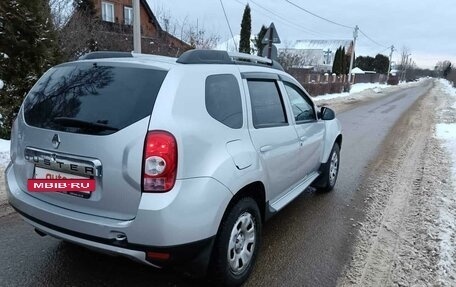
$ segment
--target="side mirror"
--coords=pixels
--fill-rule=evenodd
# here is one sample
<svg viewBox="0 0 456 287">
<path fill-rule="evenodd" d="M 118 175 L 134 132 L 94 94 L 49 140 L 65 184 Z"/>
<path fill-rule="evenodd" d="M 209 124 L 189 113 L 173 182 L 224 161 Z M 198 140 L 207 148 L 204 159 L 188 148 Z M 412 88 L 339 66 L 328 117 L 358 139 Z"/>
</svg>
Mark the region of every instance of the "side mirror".
<svg viewBox="0 0 456 287">
<path fill-rule="evenodd" d="M 320 117 L 321 119 L 326 121 L 327 120 L 331 120 L 335 119 L 335 112 L 331 109 L 326 107 L 322 107 L 320 113 Z"/>
</svg>

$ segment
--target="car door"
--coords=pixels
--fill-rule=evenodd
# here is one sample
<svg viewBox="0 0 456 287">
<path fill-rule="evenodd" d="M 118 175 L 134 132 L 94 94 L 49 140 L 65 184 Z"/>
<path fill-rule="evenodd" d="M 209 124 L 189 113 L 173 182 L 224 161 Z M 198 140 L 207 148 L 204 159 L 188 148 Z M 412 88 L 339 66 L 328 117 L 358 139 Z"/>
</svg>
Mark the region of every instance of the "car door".
<svg viewBox="0 0 456 287">
<path fill-rule="evenodd" d="M 318 119 L 314 105 L 310 98 L 303 89 L 302 89 L 293 82 L 284 80 L 283 82 L 283 86 L 288 97 L 288 101 L 290 104 L 293 116 L 294 126 L 298 135 L 300 145 L 299 154 L 299 159 L 300 163 L 299 172 L 301 179 L 306 178 L 306 177 L 319 169 L 321 162 L 321 158 L 323 150 L 323 145 L 325 130 L 325 125 L 323 121 Z"/>
<path fill-rule="evenodd" d="M 274 200 L 284 193 L 291 189 L 298 180 L 300 175 L 298 170 L 299 166 L 297 159 L 300 147 L 295 128 L 290 123 L 291 117 L 287 117 L 287 110 L 284 104 L 284 100 L 279 88 L 277 76 L 262 77 L 258 75 L 247 77 L 245 82 L 247 91 L 248 91 L 251 117 L 249 117 L 249 130 L 253 144 L 256 150 L 267 177 L 266 187 L 268 191 L 268 200 Z"/>
</svg>

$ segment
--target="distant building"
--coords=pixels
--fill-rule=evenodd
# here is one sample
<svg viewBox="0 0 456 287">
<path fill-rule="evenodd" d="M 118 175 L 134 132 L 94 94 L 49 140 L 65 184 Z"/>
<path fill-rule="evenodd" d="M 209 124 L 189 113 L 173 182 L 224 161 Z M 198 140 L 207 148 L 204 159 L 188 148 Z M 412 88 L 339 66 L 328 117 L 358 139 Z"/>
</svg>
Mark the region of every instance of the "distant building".
<svg viewBox="0 0 456 287">
<path fill-rule="evenodd" d="M 299 64 L 296 68 L 307 68 L 311 66 L 317 71 L 325 71 L 323 72 L 331 71 L 332 69 L 334 58 L 336 51 L 339 47 L 345 47 L 346 54 L 348 55 L 351 53 L 353 42 L 352 40 L 298 40 L 289 48 L 283 48 L 279 49 L 279 53 L 283 51 L 297 55 L 302 59 Z"/>
<path fill-rule="evenodd" d="M 240 44 L 240 35 L 235 35 L 234 38 L 230 38 L 223 42 L 218 44 L 217 45 L 214 49 L 217 50 L 224 50 L 230 52 L 238 52 L 238 51 Z M 252 51 L 252 53 L 256 54 L 257 52 L 254 45 L 255 35 L 251 35 L 250 40 L 250 47 Z"/>
<path fill-rule="evenodd" d="M 192 48 L 190 45 L 163 30 L 148 4 L 146 0 L 140 0 L 141 33 L 142 37 L 142 52 L 172 56 L 178 56 L 183 52 Z M 126 45 L 125 50 L 132 50 L 133 16 L 132 0 L 96 0 L 94 1 L 97 12 L 97 17 L 102 21 L 105 32 L 110 34 L 112 41 L 124 41 L 131 42 L 131 45 Z"/>
</svg>

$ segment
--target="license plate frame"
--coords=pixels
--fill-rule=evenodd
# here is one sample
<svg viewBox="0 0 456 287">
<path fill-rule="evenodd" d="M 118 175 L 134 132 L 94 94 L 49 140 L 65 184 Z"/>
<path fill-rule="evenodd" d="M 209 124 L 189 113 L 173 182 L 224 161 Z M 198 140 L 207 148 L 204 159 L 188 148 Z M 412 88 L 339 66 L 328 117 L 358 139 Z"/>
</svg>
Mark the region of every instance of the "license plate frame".
<svg viewBox="0 0 456 287">
<path fill-rule="evenodd" d="M 55 170 L 48 169 L 37 166 L 35 166 L 34 171 L 33 178 L 36 179 L 92 179 L 89 177 L 81 176 L 68 173 Z M 56 192 L 61 193 L 69 195 L 87 199 L 91 197 L 92 192 L 84 191 L 58 191 Z"/>
</svg>

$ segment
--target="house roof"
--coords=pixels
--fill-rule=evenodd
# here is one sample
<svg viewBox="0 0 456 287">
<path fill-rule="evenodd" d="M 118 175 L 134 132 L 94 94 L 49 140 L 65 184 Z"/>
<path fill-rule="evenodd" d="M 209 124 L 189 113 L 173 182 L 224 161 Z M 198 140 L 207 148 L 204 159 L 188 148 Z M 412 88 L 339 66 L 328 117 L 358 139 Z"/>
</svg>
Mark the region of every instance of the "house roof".
<svg viewBox="0 0 456 287">
<path fill-rule="evenodd" d="M 141 0 L 141 4 L 144 6 L 146 11 L 153 23 L 160 32 L 163 31 L 157 19 L 151 9 L 147 1 L 145 0 Z"/>
<path fill-rule="evenodd" d="M 168 37 L 176 39 L 176 40 L 181 42 L 181 43 L 186 45 L 190 47 L 189 44 L 182 40 L 163 30 L 158 20 L 148 4 L 147 0 L 140 0 L 141 4 L 144 6 L 147 13 L 150 18 L 155 26 L 157 30 L 160 34 L 163 33 L 165 33 Z"/>
<path fill-rule="evenodd" d="M 292 48 L 297 49 L 304 50 L 313 49 L 313 50 L 317 49 L 326 51 L 327 50 L 336 51 L 340 46 L 345 47 L 346 51 L 351 46 L 352 42 L 352 40 L 297 40 L 293 46 Z"/>
<path fill-rule="evenodd" d="M 233 38 L 230 38 L 226 40 L 227 41 L 218 44 L 215 48 L 215 50 L 216 50 L 237 51 L 240 44 L 240 35 L 235 35 L 233 40 Z M 251 49 L 255 49 L 255 47 L 253 41 L 254 39 L 255 41 L 255 35 L 251 35 L 250 40 L 250 47 Z"/>
</svg>

